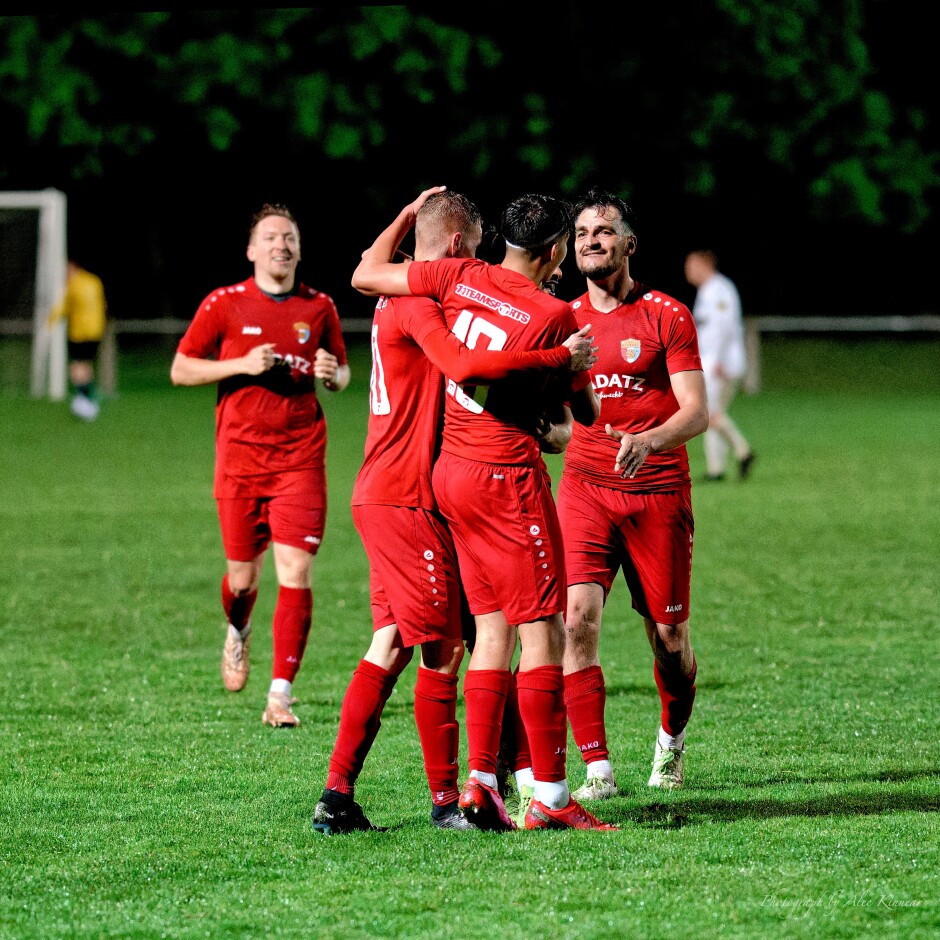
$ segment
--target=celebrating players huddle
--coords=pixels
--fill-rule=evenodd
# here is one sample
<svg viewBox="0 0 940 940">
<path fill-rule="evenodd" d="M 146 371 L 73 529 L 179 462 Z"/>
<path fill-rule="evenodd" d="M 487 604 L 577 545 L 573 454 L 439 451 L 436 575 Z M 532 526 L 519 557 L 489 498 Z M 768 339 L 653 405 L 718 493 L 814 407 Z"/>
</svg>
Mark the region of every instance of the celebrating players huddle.
<svg viewBox="0 0 940 940">
<path fill-rule="evenodd" d="M 313 829 L 327 834 L 376 829 L 353 795 L 394 683 L 420 648 L 414 708 L 436 827 L 451 829 L 618 829 L 584 808 L 619 793 L 606 741 L 604 677 L 598 654 L 602 610 L 620 569 L 650 641 L 662 713 L 649 786 L 682 786 L 685 730 L 695 698 L 696 663 L 688 630 L 693 526 L 686 442 L 706 430 L 708 413 L 694 322 L 685 305 L 632 279 L 628 263 L 638 245 L 632 209 L 614 194 L 593 190 L 575 204 L 527 193 L 505 206 L 498 229 L 506 248 L 500 265 L 475 258 L 483 233 L 479 210 L 465 195 L 434 186 L 410 203 L 363 254 L 351 285 L 377 299 L 371 334 L 372 366 L 365 458 L 353 490 L 352 515 L 369 559 L 373 636 L 348 685 L 324 789 L 314 811 Z M 280 591 L 274 621 L 275 673 L 263 719 L 271 725 L 297 725 L 290 692 L 310 626 L 309 576 L 325 513 L 322 412 L 315 400 L 314 377 L 336 391 L 348 384 L 348 368 L 332 300 L 294 281 L 300 234 L 285 207 L 267 207 L 248 240 L 256 278 L 210 295 L 180 345 L 172 375 L 178 385 L 218 381 L 216 495 L 229 566 L 222 588 L 227 627 L 222 680 L 235 692 L 247 681 L 250 617 L 265 549 L 273 542 Z M 571 241 L 588 290 L 571 305 L 553 295 Z M 471 654 L 463 677 L 469 774 L 459 783 L 458 674 L 466 648 Z M 566 772 L 568 726 L 586 764 L 586 782 L 572 794 Z M 556 505 L 542 452 L 563 452 L 565 459 Z M 414 227 L 415 257 L 398 260 L 400 244 Z M 257 226 L 274 218 L 273 241 Z"/>
</svg>

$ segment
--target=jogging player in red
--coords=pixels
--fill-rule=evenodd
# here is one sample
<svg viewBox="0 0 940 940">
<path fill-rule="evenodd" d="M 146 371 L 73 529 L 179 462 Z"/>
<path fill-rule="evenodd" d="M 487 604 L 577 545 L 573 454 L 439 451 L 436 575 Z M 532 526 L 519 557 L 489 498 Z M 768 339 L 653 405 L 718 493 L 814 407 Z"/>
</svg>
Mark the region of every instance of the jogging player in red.
<svg viewBox="0 0 940 940">
<path fill-rule="evenodd" d="M 573 735 L 587 766 L 587 781 L 574 795 L 578 800 L 605 799 L 618 793 L 606 743 L 604 679 L 598 653 L 602 610 L 618 570 L 622 570 L 635 608 L 642 617 L 653 653 L 653 671 L 661 702 L 661 723 L 649 785 L 669 788 L 681 786 L 685 728 L 691 714 L 695 693 L 696 663 L 690 639 L 689 618 L 693 524 L 686 442 L 704 431 L 709 419 L 694 322 L 687 306 L 638 282 L 629 274 L 629 261 L 637 246 L 632 209 L 618 196 L 592 189 L 576 204 L 575 257 L 579 271 L 587 278 L 587 292 L 572 304 L 579 322 L 591 322 L 599 349 L 592 382 L 602 405 L 600 419 L 593 427 L 574 427 L 558 489 L 558 508 L 565 539 L 568 581 L 567 634 L 564 663 L 566 704 Z"/>
<path fill-rule="evenodd" d="M 596 418 L 596 397 L 584 381 L 553 381 L 545 376 L 515 375 L 492 383 L 478 402 L 475 389 L 448 377 L 442 447 L 432 475 L 435 498 L 454 536 L 461 581 L 478 628 L 464 684 L 470 773 L 458 800 L 463 811 L 480 829 L 505 830 L 516 828 L 497 791 L 496 762 L 504 703 L 512 676 L 510 666 L 518 635 L 522 648 L 517 684 L 519 705 L 532 756 L 535 795 L 526 817 L 526 828 L 611 828 L 584 811 L 569 795 L 565 769 L 567 731 L 561 666 L 564 638 L 565 583 L 563 549 L 550 482 L 537 439 L 540 417 L 558 400 L 569 404 L 575 420 L 590 423 Z M 571 307 L 538 287 L 563 261 L 572 226 L 568 205 L 548 197 L 532 194 L 515 199 L 503 212 L 500 231 L 506 242 L 506 254 L 500 266 L 473 259 L 449 259 L 401 265 L 390 263 L 400 233 L 393 225 L 364 253 L 352 285 L 366 294 L 429 296 L 439 301 L 451 330 L 472 348 L 509 349 L 550 349 L 575 330 Z"/>
<path fill-rule="evenodd" d="M 231 691 L 241 691 L 248 679 L 251 618 L 268 544 L 272 543 L 279 591 L 274 613 L 272 680 L 262 720 L 273 727 L 298 726 L 291 687 L 300 667 L 312 620 L 311 566 L 323 535 L 327 503 L 325 472 L 326 421 L 316 393 L 316 379 L 332 392 L 346 388 L 350 375 L 336 307 L 329 296 L 296 280 L 296 269 L 301 257 L 299 226 L 287 206 L 265 204 L 252 218 L 246 254 L 255 271 L 249 280 L 213 291 L 201 304 L 178 347 L 170 373 L 174 385 L 194 386 L 217 383 L 215 480 L 214 484 L 227 566 L 221 589 L 227 628 L 222 660 L 223 684 Z"/>
<path fill-rule="evenodd" d="M 345 695 L 325 789 L 314 811 L 313 829 L 328 834 L 375 828 L 354 799 L 354 786 L 377 733 L 384 704 L 418 645 L 421 657 L 415 689 L 415 714 L 432 801 L 431 822 L 441 829 L 476 829 L 458 810 L 458 776 L 457 671 L 463 656 L 460 593 L 452 540 L 437 510 L 431 486 L 431 469 L 438 452 L 444 404 L 444 372 L 460 381 L 488 382 L 506 376 L 513 368 L 587 369 L 594 359 L 585 329 L 554 350 L 528 352 L 471 350 L 448 330 L 438 303 L 423 297 L 379 297 L 373 321 L 369 419 L 364 463 L 357 477 L 352 500 L 353 517 L 369 558 L 374 630 L 371 646 L 357 666 Z M 397 217 L 402 238 L 415 226 L 415 258 L 473 257 L 483 235 L 478 207 L 460 193 L 434 189 L 426 191 Z"/>
</svg>

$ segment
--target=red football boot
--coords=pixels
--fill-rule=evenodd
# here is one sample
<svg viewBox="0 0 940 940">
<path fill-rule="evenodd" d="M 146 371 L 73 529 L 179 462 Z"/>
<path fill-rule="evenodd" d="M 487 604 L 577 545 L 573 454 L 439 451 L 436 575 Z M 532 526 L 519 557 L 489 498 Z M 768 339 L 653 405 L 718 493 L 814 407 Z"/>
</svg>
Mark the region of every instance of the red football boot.
<svg viewBox="0 0 940 940">
<path fill-rule="evenodd" d="M 589 829 L 605 831 L 619 831 L 619 827 L 609 823 L 605 823 L 594 816 L 574 800 L 570 799 L 568 805 L 562 809 L 555 810 L 536 800 L 532 800 L 525 817 L 525 830 L 546 829 Z"/>
<path fill-rule="evenodd" d="M 516 829 L 516 825 L 508 813 L 498 791 L 471 777 L 464 785 L 460 793 L 458 803 L 466 818 L 481 830 L 494 831 L 510 831 Z"/>
</svg>

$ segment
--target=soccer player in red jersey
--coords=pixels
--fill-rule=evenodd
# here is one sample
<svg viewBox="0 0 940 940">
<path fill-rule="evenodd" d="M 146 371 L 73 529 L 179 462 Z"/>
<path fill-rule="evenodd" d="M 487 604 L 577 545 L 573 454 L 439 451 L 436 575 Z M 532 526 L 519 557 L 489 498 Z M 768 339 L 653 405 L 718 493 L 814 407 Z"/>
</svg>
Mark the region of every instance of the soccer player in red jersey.
<svg viewBox="0 0 940 940">
<path fill-rule="evenodd" d="M 604 717 L 605 687 L 598 652 L 602 610 L 618 570 L 622 570 L 636 610 L 642 616 L 654 658 L 654 675 L 661 701 L 661 723 L 649 785 L 669 788 L 681 786 L 685 728 L 691 714 L 695 694 L 696 662 L 690 639 L 689 618 L 693 524 L 690 477 L 685 442 L 704 432 L 708 422 L 705 389 L 693 317 L 685 305 L 634 280 L 628 269 L 637 244 L 632 209 L 618 196 L 593 189 L 576 204 L 574 259 L 587 280 L 587 292 L 572 304 L 579 322 L 592 322 L 599 350 L 592 381 L 601 403 L 600 420 L 592 427 L 574 427 L 558 489 L 558 509 L 565 537 L 568 593 L 564 666 L 566 706 L 574 738 L 587 765 L 587 781 L 574 795 L 579 800 L 604 799 L 617 793 L 606 741 Z"/>
<path fill-rule="evenodd" d="M 370 383 L 370 410 L 364 462 L 354 485 L 352 515 L 369 558 L 374 630 L 371 646 L 357 666 L 345 695 L 325 789 L 314 811 L 313 829 L 328 834 L 375 829 L 354 798 L 354 785 L 378 731 L 384 704 L 418 645 L 421 657 L 415 689 L 415 713 L 433 805 L 432 824 L 449 829 L 476 829 L 458 810 L 457 670 L 463 658 L 460 593 L 452 539 L 437 510 L 431 484 L 431 470 L 438 451 L 444 404 L 444 372 L 458 382 L 487 382 L 507 376 L 514 369 L 586 369 L 594 362 L 586 328 L 570 337 L 564 345 L 548 351 L 494 351 L 468 348 L 448 329 L 439 305 L 426 297 L 379 297 L 372 326 L 372 371 Z M 483 236 L 479 209 L 462 194 L 434 189 L 423 192 L 396 220 L 403 235 L 415 226 L 415 259 L 472 258 Z"/>
<path fill-rule="evenodd" d="M 478 630 L 464 682 L 470 773 L 458 800 L 463 811 L 481 828 L 504 831 L 516 828 L 497 790 L 496 763 L 503 709 L 512 676 L 510 667 L 518 635 L 522 648 L 517 684 L 519 705 L 532 756 L 535 796 L 526 815 L 525 828 L 608 828 L 570 798 L 565 767 L 567 732 L 561 665 L 564 641 L 565 582 L 563 548 L 550 482 L 536 434 L 542 413 L 557 400 L 570 404 L 575 421 L 594 422 L 597 402 L 588 382 L 554 383 L 545 377 L 513 376 L 492 383 L 480 402 L 473 389 L 448 378 L 441 452 L 432 472 L 434 495 L 454 537 L 462 583 Z M 511 202 L 503 212 L 500 229 L 507 245 L 503 264 L 494 265 L 475 259 L 448 259 L 399 265 L 390 261 L 401 237 L 398 227 L 390 226 L 364 254 L 351 282 L 364 294 L 431 296 L 439 301 L 450 329 L 472 347 L 485 345 L 492 349 L 550 349 L 575 329 L 571 307 L 538 287 L 563 262 L 572 226 L 569 206 L 549 197 L 529 193 Z"/>
<path fill-rule="evenodd" d="M 267 547 L 272 543 L 279 590 L 273 620 L 273 676 L 262 720 L 275 728 L 299 725 L 291 687 L 300 667 L 312 620 L 311 566 L 323 535 L 327 501 L 325 474 L 326 421 L 316 393 L 316 379 L 332 392 L 346 388 L 350 375 L 337 309 L 331 297 L 297 280 L 296 271 L 301 256 L 298 224 L 287 206 L 266 204 L 252 217 L 246 257 L 254 265 L 251 279 L 213 291 L 202 303 L 179 344 L 170 372 L 174 385 L 194 386 L 217 383 L 215 492 L 227 565 L 220 592 L 228 625 L 222 659 L 222 680 L 229 691 L 239 691 L 247 684 L 251 619 Z"/>
</svg>

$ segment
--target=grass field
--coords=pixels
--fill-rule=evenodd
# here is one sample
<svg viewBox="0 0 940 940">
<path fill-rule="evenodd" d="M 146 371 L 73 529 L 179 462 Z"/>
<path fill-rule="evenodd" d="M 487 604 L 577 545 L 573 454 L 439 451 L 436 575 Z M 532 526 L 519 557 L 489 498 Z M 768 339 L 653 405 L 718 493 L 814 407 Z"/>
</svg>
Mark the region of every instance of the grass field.
<svg viewBox="0 0 940 940">
<path fill-rule="evenodd" d="M 347 507 L 365 436 L 368 349 L 352 349 L 353 383 L 342 395 L 323 394 L 329 425 L 330 517 L 314 573 L 314 628 L 296 690 L 303 727 L 273 732 L 259 721 L 269 674 L 273 565 L 266 571 L 256 612 L 252 679 L 238 696 L 223 692 L 219 676 L 221 547 L 211 493 L 214 389 L 171 389 L 166 376 L 172 349 L 124 351 L 119 393 L 93 425 L 78 424 L 65 405 L 33 400 L 25 392 L 25 347 L 2 345 L 0 532 L 5 562 L 0 572 L 0 938 L 484 938 L 489 937 L 934 938 L 940 935 L 940 765 L 938 761 L 938 576 L 940 561 L 940 343 L 779 339 L 766 342 L 761 394 L 739 398 L 732 410 L 760 454 L 751 481 L 695 486 L 696 540 L 692 604 L 693 637 L 699 663 L 698 697 L 687 740 L 687 789 L 669 795 L 646 788 L 659 712 L 648 646 L 621 582 L 608 603 L 601 646 L 608 689 L 608 733 L 622 794 L 599 811 L 622 826 L 620 833 L 458 833 L 433 830 L 412 710 L 414 666 L 401 679 L 356 792 L 371 817 L 392 831 L 327 838 L 310 831 L 310 816 L 324 782 L 344 688 L 370 637 L 366 562 Z M 700 441 L 689 447 L 696 478 L 702 473 Z M 580 759 L 570 754 L 569 779 L 581 783 Z"/>
</svg>

